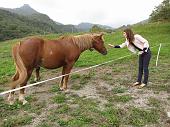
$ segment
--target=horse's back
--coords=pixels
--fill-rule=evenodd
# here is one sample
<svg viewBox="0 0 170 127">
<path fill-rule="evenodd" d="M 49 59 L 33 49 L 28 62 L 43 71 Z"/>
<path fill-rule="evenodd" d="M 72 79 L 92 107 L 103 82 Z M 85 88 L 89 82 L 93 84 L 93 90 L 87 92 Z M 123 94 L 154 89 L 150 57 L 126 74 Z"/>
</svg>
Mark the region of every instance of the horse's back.
<svg viewBox="0 0 170 127">
<path fill-rule="evenodd" d="M 71 40 L 60 39 L 58 40 L 44 40 L 40 38 L 30 38 L 22 41 L 19 49 L 19 53 L 24 63 L 27 68 L 34 68 L 38 66 L 43 66 L 43 67 L 51 69 L 60 67 L 64 65 L 68 64 L 68 62 L 75 61 L 77 60 L 80 54 L 80 52 L 76 45 L 74 44 L 73 44 Z"/>
<path fill-rule="evenodd" d="M 69 63 L 67 62 L 74 61 L 79 57 L 80 53 L 77 48 L 71 41 L 72 40 L 66 40 L 60 39 L 58 40 L 49 40 L 44 42 L 44 51 L 42 57 L 43 55 L 42 63 L 42 67 L 43 65 L 46 69 L 47 68 L 51 69 L 60 67 L 65 65 Z"/>
</svg>

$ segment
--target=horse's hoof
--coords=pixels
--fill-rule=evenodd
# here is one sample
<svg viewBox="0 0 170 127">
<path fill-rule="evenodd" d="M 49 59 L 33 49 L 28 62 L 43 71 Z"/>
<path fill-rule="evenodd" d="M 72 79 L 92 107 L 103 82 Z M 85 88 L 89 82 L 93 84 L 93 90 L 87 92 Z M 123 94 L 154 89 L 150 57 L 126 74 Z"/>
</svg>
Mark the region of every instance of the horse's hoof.
<svg viewBox="0 0 170 127">
<path fill-rule="evenodd" d="M 23 104 L 24 105 L 29 102 L 25 100 L 22 102 Z"/>
<path fill-rule="evenodd" d="M 64 89 L 64 91 L 63 89 L 64 93 L 69 93 L 71 91 L 68 89 Z"/>
<path fill-rule="evenodd" d="M 65 88 L 62 88 L 61 86 L 60 91 L 63 91 L 65 93 L 69 93 L 69 90 Z"/>
<path fill-rule="evenodd" d="M 24 94 L 20 94 L 19 97 L 19 101 L 22 102 L 22 103 L 24 106 L 27 102 L 24 97 Z"/>
<path fill-rule="evenodd" d="M 13 105 L 14 104 L 14 100 L 9 100 L 11 101 L 7 100 L 9 101 L 9 105 Z"/>
<path fill-rule="evenodd" d="M 64 88 L 60 87 L 60 89 L 59 87 L 60 91 L 64 91 Z"/>
<path fill-rule="evenodd" d="M 40 77 L 38 78 L 34 78 L 34 82 L 36 82 L 40 81 Z"/>
<path fill-rule="evenodd" d="M 9 94 L 7 101 L 8 99 L 9 105 L 13 105 L 15 101 L 15 100 L 14 96 L 10 95 Z"/>
</svg>

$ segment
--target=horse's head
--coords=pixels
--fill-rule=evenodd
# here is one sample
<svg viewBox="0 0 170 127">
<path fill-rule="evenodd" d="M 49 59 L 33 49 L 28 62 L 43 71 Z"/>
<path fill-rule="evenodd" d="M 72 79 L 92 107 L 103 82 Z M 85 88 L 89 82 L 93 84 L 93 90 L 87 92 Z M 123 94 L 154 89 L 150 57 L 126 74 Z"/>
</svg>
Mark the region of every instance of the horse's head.
<svg viewBox="0 0 170 127">
<path fill-rule="evenodd" d="M 93 37 L 93 48 L 96 50 L 100 53 L 104 55 L 108 54 L 107 53 L 107 51 L 104 44 L 103 37 L 102 39 L 103 34 L 94 34 L 92 35 Z"/>
</svg>

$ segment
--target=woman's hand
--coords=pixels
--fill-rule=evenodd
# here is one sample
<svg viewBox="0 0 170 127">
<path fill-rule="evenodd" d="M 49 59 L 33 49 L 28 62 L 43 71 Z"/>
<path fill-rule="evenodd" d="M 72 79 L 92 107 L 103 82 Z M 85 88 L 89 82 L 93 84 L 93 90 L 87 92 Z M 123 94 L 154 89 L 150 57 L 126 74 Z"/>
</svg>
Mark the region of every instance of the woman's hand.
<svg viewBox="0 0 170 127">
<path fill-rule="evenodd" d="M 114 46 L 115 45 L 109 44 L 108 45 L 113 48 Z"/>
<path fill-rule="evenodd" d="M 122 48 L 118 45 L 116 45 L 108 44 L 110 47 L 115 48 Z"/>
<path fill-rule="evenodd" d="M 143 54 L 143 51 L 140 51 L 136 54 L 139 55 Z"/>
</svg>

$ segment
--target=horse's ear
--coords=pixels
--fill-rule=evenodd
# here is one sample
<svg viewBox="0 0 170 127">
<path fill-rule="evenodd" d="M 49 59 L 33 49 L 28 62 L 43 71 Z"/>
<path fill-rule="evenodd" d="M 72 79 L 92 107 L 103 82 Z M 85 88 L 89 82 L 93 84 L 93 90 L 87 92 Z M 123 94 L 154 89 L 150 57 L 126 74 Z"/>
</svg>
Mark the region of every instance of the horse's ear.
<svg viewBox="0 0 170 127">
<path fill-rule="evenodd" d="M 104 34 L 102 31 L 99 36 L 101 36 L 101 38 Z"/>
<path fill-rule="evenodd" d="M 102 31 L 101 33 L 95 34 L 94 33 L 94 38 L 101 38 L 104 34 Z"/>
</svg>

